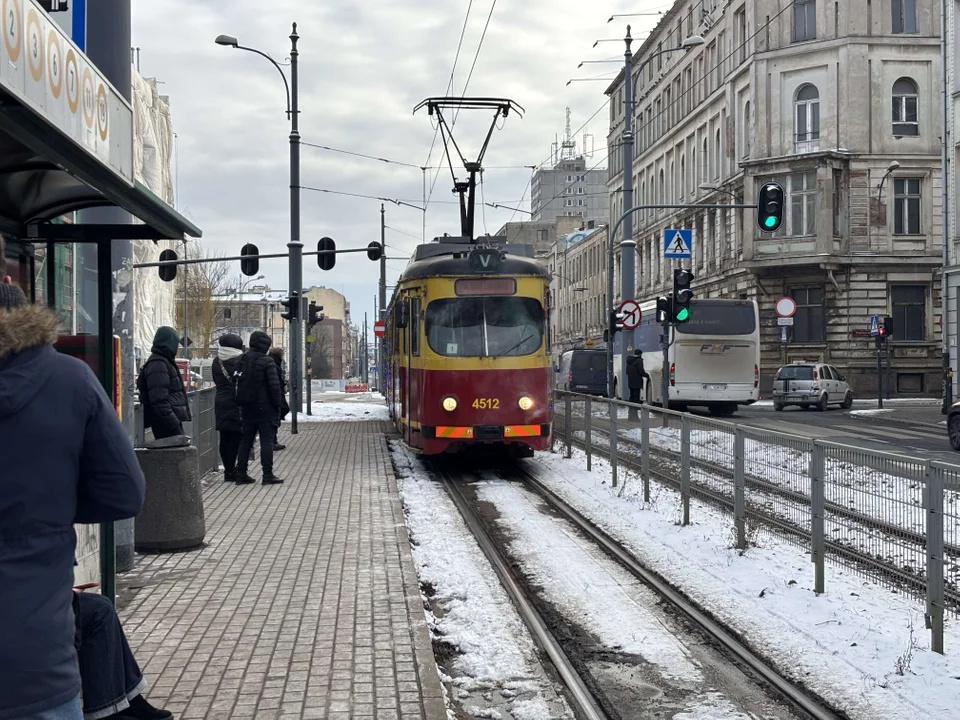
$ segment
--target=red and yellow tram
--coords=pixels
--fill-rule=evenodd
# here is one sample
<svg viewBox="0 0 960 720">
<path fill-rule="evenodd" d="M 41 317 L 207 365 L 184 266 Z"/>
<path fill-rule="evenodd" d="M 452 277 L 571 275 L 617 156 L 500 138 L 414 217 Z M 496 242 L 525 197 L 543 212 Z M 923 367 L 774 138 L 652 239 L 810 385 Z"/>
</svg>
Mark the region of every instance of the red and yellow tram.
<svg viewBox="0 0 960 720">
<path fill-rule="evenodd" d="M 387 312 L 384 346 L 387 356 L 386 391 L 391 417 L 407 446 L 421 455 L 452 453 L 480 444 L 506 445 L 515 456 L 527 456 L 549 447 L 552 417 L 550 402 L 551 371 L 547 325 L 548 269 L 534 258 L 532 246 L 471 244 L 466 239 L 445 237 L 419 247 L 399 279 Z"/>
</svg>

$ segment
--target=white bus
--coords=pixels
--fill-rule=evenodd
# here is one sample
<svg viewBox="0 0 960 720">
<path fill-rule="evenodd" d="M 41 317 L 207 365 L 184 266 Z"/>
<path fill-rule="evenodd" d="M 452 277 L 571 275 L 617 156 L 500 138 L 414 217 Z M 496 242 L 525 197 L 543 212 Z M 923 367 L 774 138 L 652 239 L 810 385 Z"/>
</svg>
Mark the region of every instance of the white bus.
<svg viewBox="0 0 960 720">
<path fill-rule="evenodd" d="M 739 405 L 751 405 L 759 399 L 759 372 L 760 350 L 758 305 L 752 300 L 694 299 L 691 303 L 691 320 L 672 329 L 668 354 L 669 391 L 669 408 L 684 409 L 688 406 L 705 406 L 713 415 L 731 415 Z M 662 326 L 656 322 L 656 301 L 641 304 L 642 323 L 634 332 L 634 348 L 642 349 L 645 368 L 652 380 L 645 387 L 645 402 L 662 405 L 662 384 L 663 358 L 661 340 Z M 615 371 L 616 395 L 629 400 L 629 393 L 621 375 L 621 333 L 617 333 L 615 348 Z"/>
</svg>

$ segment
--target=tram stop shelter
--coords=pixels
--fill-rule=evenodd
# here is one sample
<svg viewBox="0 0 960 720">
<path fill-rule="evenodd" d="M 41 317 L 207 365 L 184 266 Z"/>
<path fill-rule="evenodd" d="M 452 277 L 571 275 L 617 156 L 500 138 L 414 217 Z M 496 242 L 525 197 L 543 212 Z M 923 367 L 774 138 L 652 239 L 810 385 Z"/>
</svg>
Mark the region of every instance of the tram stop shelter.
<svg viewBox="0 0 960 720">
<path fill-rule="evenodd" d="M 56 243 L 84 243 L 96 247 L 97 309 L 96 338 L 86 336 L 101 381 L 110 396 L 116 396 L 116 358 L 113 323 L 114 294 L 111 243 L 116 240 L 181 240 L 201 237 L 201 231 L 134 177 L 134 119 L 131 105 L 33 0 L 4 0 L 4 37 L 0 45 L 0 230 L 7 238 L 10 273 L 33 301 L 38 299 L 33 253 L 44 245 L 48 261 L 55 257 Z M 97 207 L 120 207 L 141 222 L 132 224 L 63 223 L 62 218 L 74 212 Z M 113 525 L 101 526 L 100 570 L 104 594 L 112 598 L 115 571 Z M 54 284 L 48 281 L 44 299 L 55 307 Z M 51 278 L 54 262 L 46 262 Z"/>
</svg>

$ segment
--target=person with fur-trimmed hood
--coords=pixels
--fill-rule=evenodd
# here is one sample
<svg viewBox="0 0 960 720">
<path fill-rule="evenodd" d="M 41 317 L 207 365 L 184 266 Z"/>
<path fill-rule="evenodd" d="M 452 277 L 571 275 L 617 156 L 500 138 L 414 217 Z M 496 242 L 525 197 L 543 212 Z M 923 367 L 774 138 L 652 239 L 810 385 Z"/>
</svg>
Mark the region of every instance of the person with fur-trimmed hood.
<svg viewBox="0 0 960 720">
<path fill-rule="evenodd" d="M 216 430 L 219 434 L 219 450 L 224 469 L 224 481 L 235 481 L 237 461 L 242 436 L 241 411 L 236 395 L 236 373 L 240 359 L 244 351 L 243 340 L 236 334 L 225 334 L 218 339 L 217 355 L 212 366 L 212 375 L 216 386 L 215 407 Z"/>
<path fill-rule="evenodd" d="M 85 362 L 55 351 L 59 322 L 46 306 L 28 304 L 23 292 L 5 275 L 4 239 L 0 239 L 0 493 L 0 719 L 45 716 L 49 713 L 66 720 L 82 720 L 81 683 L 75 639 L 75 617 L 73 608 L 74 556 L 76 545 L 75 523 L 94 524 L 136 517 L 144 502 L 145 482 L 131 441 L 103 387 Z"/>
</svg>

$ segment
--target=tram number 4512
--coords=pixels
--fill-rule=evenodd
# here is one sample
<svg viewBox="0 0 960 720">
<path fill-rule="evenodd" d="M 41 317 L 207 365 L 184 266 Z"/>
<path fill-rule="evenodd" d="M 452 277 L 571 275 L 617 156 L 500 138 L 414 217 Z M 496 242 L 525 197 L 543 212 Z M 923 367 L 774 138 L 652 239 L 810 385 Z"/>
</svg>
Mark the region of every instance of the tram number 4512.
<svg viewBox="0 0 960 720">
<path fill-rule="evenodd" d="M 493 398 L 478 398 L 473 401 L 472 406 L 475 409 L 499 409 L 500 402 L 499 399 Z"/>
</svg>

